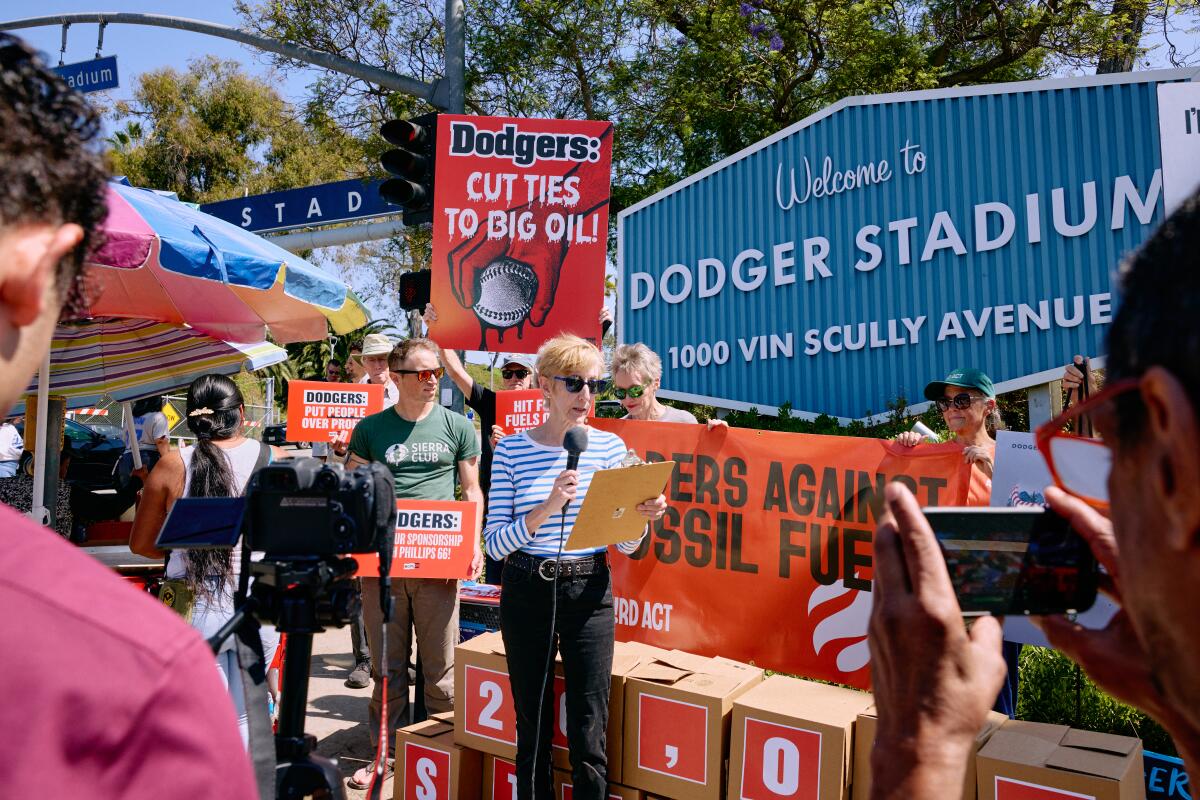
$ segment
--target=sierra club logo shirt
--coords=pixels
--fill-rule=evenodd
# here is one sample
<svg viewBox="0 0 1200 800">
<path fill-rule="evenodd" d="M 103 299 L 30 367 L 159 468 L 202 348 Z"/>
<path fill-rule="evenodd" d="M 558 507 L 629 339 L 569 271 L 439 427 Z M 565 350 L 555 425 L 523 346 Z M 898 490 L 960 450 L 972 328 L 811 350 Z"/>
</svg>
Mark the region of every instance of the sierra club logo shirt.
<svg viewBox="0 0 1200 800">
<path fill-rule="evenodd" d="M 349 449 L 352 454 L 364 459 L 385 464 L 391 471 L 395 480 L 395 495 L 399 498 L 430 500 L 454 500 L 458 462 L 478 456 L 480 451 L 474 428 L 467 419 L 436 404 L 429 414 L 418 422 L 407 421 L 392 407 L 362 419 L 352 433 Z"/>
</svg>

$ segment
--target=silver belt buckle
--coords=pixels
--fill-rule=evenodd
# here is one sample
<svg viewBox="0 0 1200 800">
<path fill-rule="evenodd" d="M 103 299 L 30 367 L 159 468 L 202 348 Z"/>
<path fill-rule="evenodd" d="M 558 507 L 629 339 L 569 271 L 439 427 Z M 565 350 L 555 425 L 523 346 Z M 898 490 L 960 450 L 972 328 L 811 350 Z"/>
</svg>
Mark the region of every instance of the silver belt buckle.
<svg viewBox="0 0 1200 800">
<path fill-rule="evenodd" d="M 544 559 L 539 565 L 537 571 L 540 577 L 545 580 L 549 581 L 553 580 L 554 576 L 553 574 L 546 571 L 548 566 L 552 571 L 558 564 L 557 560 L 551 559 Z"/>
</svg>

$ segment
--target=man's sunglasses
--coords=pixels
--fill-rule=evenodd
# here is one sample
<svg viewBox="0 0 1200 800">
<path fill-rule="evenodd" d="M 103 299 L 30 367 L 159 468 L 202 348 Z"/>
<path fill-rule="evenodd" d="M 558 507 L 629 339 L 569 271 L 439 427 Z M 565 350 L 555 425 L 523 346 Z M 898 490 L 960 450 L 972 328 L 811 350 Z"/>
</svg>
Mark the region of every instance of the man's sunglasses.
<svg viewBox="0 0 1200 800">
<path fill-rule="evenodd" d="M 426 382 L 432 379 L 440 380 L 444 374 L 444 368 L 440 367 L 434 369 L 416 370 L 407 370 L 403 369 L 395 370 L 398 374 L 405 375 L 416 375 L 419 382 Z"/>
<path fill-rule="evenodd" d="M 950 398 L 942 397 L 935 400 L 936 405 L 940 411 L 945 412 L 953 405 L 956 409 L 963 410 L 969 409 L 973 402 L 985 400 L 988 398 L 976 397 L 964 392 Z"/>
<path fill-rule="evenodd" d="M 617 400 L 622 400 L 628 397 L 634 399 L 641 398 L 648 387 L 645 385 L 635 385 L 627 388 L 615 387 L 614 394 Z"/>
<path fill-rule="evenodd" d="M 586 385 L 592 395 L 597 395 L 603 392 L 607 389 L 610 382 L 605 379 L 590 379 L 586 380 L 577 376 L 554 376 L 555 380 L 562 381 L 565 385 L 566 389 L 571 393 L 579 393 L 583 388 Z"/>
<path fill-rule="evenodd" d="M 530 371 L 522 368 L 523 369 L 502 369 L 501 371 L 502 377 L 506 380 L 510 380 L 516 378 L 520 378 L 522 379 L 530 375 Z"/>
</svg>

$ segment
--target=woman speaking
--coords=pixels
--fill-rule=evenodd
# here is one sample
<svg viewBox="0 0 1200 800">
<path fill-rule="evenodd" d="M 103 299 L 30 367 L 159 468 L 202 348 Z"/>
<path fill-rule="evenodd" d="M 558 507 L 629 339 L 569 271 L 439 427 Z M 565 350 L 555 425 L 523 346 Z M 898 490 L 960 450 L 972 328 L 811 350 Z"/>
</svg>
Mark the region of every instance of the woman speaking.
<svg viewBox="0 0 1200 800">
<path fill-rule="evenodd" d="M 551 674 L 555 650 L 561 655 L 565 682 L 567 740 L 572 767 L 574 797 L 584 800 L 604 800 L 607 788 L 606 735 L 615 629 L 607 550 L 564 550 L 595 471 L 620 466 L 628 450 L 615 434 L 584 427 L 586 439 L 575 429 L 586 424 L 596 394 L 604 389 L 602 353 L 594 346 L 575 336 L 561 335 L 542 345 L 536 360 L 537 383 L 546 400 L 547 420 L 537 428 L 499 440 L 494 455 L 485 539 L 488 556 L 502 560 L 501 623 L 517 720 L 517 799 L 552 798 L 551 744 L 554 706 Z M 661 518 L 667 506 L 664 495 L 640 503 L 636 510 L 650 520 Z M 567 436 L 577 451 L 579 442 L 586 445 L 574 469 L 568 469 Z M 635 552 L 639 539 L 616 545 L 623 554 Z"/>
</svg>

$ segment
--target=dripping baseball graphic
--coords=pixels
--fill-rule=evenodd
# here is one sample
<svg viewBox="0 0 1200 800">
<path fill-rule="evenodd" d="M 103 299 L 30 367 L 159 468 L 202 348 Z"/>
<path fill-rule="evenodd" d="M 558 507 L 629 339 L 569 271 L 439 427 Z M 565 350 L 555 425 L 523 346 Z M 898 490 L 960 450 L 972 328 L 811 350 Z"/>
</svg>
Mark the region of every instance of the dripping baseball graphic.
<svg viewBox="0 0 1200 800">
<path fill-rule="evenodd" d="M 607 122 L 442 115 L 438 123 L 438 158 L 432 250 L 432 301 L 439 317 L 430 333 L 445 347 L 534 353 L 542 342 L 563 331 L 598 342 L 605 267 L 611 168 L 612 125 Z"/>
</svg>

